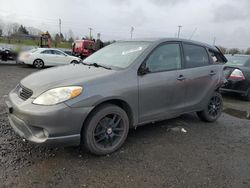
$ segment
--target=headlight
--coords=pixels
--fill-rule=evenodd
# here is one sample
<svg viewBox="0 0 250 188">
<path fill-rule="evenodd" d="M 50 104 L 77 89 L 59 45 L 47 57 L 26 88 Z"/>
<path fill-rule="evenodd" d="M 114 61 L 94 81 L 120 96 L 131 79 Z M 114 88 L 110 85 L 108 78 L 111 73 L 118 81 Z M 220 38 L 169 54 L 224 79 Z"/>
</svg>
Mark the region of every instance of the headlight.
<svg viewBox="0 0 250 188">
<path fill-rule="evenodd" d="M 70 86 L 68 87 L 62 87 L 49 90 L 43 93 L 39 96 L 33 101 L 33 104 L 44 105 L 54 105 L 60 103 L 61 103 L 70 99 L 72 99 L 78 96 L 82 93 L 83 88 L 79 86 Z"/>
</svg>

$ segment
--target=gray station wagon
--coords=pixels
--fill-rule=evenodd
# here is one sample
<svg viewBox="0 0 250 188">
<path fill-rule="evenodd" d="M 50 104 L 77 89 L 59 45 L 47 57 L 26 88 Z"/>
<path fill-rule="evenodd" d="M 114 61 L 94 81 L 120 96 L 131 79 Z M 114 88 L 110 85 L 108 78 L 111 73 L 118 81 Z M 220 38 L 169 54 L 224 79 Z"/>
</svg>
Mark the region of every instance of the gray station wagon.
<svg viewBox="0 0 250 188">
<path fill-rule="evenodd" d="M 32 142 L 38 143 L 78 145 L 82 144 L 91 153 L 101 155 L 110 153 L 118 149 L 124 142 L 130 128 L 145 124 L 175 117 L 185 113 L 196 112 L 201 119 L 208 122 L 213 122 L 220 116 L 223 104 L 222 98 L 218 91 L 224 80 L 223 73 L 223 64 L 227 60 L 216 47 L 193 41 L 177 39 L 160 39 L 158 40 L 141 40 L 116 42 L 104 48 L 87 58 L 80 64 L 76 64 L 39 71 L 24 78 L 9 95 L 6 101 L 9 111 L 9 121 L 14 130 L 22 137 Z"/>
</svg>

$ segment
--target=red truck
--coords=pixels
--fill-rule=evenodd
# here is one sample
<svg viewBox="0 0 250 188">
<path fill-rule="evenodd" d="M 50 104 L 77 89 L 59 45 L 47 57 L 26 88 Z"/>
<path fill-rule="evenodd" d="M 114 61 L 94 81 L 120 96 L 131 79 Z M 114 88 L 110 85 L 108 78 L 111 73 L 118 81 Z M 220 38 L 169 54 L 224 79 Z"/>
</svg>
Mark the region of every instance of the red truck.
<svg viewBox="0 0 250 188">
<path fill-rule="evenodd" d="M 73 44 L 72 48 L 74 49 L 72 49 L 73 53 L 77 56 L 80 56 L 82 59 L 89 56 L 93 53 L 94 53 L 94 49 L 95 41 L 91 40 L 76 40 Z"/>
</svg>

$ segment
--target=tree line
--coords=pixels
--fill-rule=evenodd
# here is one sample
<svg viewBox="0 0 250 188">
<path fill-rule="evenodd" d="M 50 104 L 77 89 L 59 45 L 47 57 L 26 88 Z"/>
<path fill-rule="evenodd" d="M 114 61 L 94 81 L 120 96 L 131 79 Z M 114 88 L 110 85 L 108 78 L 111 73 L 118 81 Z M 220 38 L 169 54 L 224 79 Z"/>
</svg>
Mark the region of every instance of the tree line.
<svg viewBox="0 0 250 188">
<path fill-rule="evenodd" d="M 250 55 L 250 48 L 248 48 L 245 50 L 244 50 L 237 48 L 228 48 L 220 46 L 219 47 L 220 49 L 223 54 L 241 54 Z"/>
<path fill-rule="evenodd" d="M 36 36 L 39 37 L 41 33 L 44 33 L 40 30 L 35 28 L 29 27 L 27 28 L 26 26 L 17 24 L 18 23 L 10 23 L 12 24 L 0 25 L 0 37 L 3 37 L 15 39 L 22 38 L 22 37 L 31 38 Z M 54 41 L 59 42 L 72 42 L 75 40 L 73 31 L 70 28 L 67 33 L 61 34 L 63 33 L 56 33 L 52 35 L 50 35 Z"/>
</svg>

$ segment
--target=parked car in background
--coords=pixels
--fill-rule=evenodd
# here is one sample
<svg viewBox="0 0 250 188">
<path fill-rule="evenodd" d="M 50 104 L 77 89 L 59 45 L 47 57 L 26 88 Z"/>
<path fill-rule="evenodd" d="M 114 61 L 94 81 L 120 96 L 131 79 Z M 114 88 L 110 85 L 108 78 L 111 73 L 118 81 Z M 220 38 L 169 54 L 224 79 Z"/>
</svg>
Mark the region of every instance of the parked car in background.
<svg viewBox="0 0 250 188">
<path fill-rule="evenodd" d="M 9 48 L 2 48 L 4 47 L 0 48 L 0 59 L 4 61 L 11 60 L 16 60 L 17 56 L 17 54 L 13 49 Z"/>
<path fill-rule="evenodd" d="M 66 54 L 71 56 L 75 56 L 73 52 L 71 51 L 73 50 L 63 50 L 64 54 L 65 52 Z"/>
<path fill-rule="evenodd" d="M 20 53 L 19 57 L 18 58 L 18 62 L 24 63 L 25 64 L 34 66 L 36 68 L 42 68 L 45 66 L 54 66 L 65 65 L 73 63 L 79 63 L 81 59 L 80 58 L 69 55 L 62 51 L 58 49 L 46 48 L 36 48 L 38 49 L 33 49 L 29 51 Z"/>
<path fill-rule="evenodd" d="M 225 72 L 224 70 L 227 83 L 220 89 L 222 92 L 230 92 L 239 94 L 243 96 L 246 100 L 250 101 L 250 56 L 248 55 L 226 55 L 227 60 L 228 58 L 228 63 L 226 63 L 225 68 Z"/>
<path fill-rule="evenodd" d="M 37 72 L 23 79 L 10 94 L 6 103 L 8 107 L 10 124 L 17 133 L 26 139 L 36 143 L 64 144 L 75 145 L 82 143 L 88 151 L 94 154 L 102 155 L 116 151 L 124 142 L 130 128 L 149 123 L 175 117 L 185 113 L 196 112 L 200 119 L 207 122 L 214 122 L 220 117 L 223 106 L 222 97 L 218 91 L 224 81 L 223 72 L 223 64 L 227 61 L 218 49 L 209 45 L 193 41 L 177 39 L 162 39 L 160 40 L 140 40 L 116 42 L 96 52 L 87 58 L 80 64 L 60 67 Z"/>
<path fill-rule="evenodd" d="M 95 44 L 96 43 L 92 40 L 76 40 L 73 44 L 72 50 L 75 55 L 76 56 L 81 57 L 83 59 L 89 56 L 94 52 L 93 48 Z"/>
</svg>

